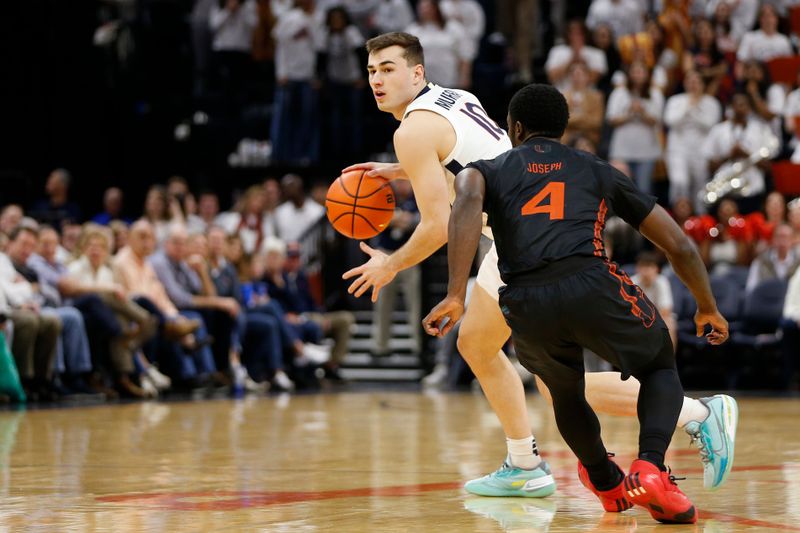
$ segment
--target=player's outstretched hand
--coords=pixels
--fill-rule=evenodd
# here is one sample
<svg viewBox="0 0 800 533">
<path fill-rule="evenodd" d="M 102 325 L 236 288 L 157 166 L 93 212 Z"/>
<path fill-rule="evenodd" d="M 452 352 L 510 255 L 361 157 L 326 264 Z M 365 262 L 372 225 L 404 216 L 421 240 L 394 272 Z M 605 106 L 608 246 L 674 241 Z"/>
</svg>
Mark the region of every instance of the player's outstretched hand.
<svg viewBox="0 0 800 533">
<path fill-rule="evenodd" d="M 364 241 L 360 245 L 361 250 L 370 255 L 370 259 L 366 263 L 343 274 L 342 278 L 346 280 L 358 276 L 348 289 L 348 293 L 353 294 L 357 297 L 361 296 L 371 287 L 373 288 L 371 302 L 377 302 L 379 291 L 393 280 L 397 272 L 389 267 L 388 260 L 388 255 L 367 245 Z"/>
<path fill-rule="evenodd" d="M 719 345 L 723 343 L 728 339 L 729 333 L 727 320 L 717 311 L 706 313 L 701 312 L 698 309 L 694 318 L 697 330 L 697 337 L 703 336 L 706 324 L 712 327 L 711 333 L 706 334 L 707 341 L 713 345 Z"/>
<path fill-rule="evenodd" d="M 456 297 L 448 296 L 433 308 L 427 316 L 423 320 L 423 327 L 428 335 L 441 337 L 445 336 L 456 324 L 460 320 L 464 313 L 464 301 Z"/>
<path fill-rule="evenodd" d="M 368 170 L 367 175 L 371 177 L 382 177 L 388 180 L 403 179 L 408 179 L 408 176 L 398 163 L 367 162 L 351 165 L 342 170 L 342 174 L 350 171 L 359 170 Z"/>
</svg>

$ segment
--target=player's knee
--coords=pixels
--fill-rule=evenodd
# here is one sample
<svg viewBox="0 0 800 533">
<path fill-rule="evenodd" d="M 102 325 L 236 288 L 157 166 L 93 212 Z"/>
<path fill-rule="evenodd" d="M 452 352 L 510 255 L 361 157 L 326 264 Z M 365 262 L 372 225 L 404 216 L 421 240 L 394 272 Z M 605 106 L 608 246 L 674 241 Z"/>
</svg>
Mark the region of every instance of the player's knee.
<svg viewBox="0 0 800 533">
<path fill-rule="evenodd" d="M 481 356 L 480 343 L 479 336 L 472 332 L 467 328 L 462 327 L 460 329 L 457 341 L 457 347 L 459 352 L 465 360 L 471 363 L 476 362 L 480 362 Z"/>
</svg>

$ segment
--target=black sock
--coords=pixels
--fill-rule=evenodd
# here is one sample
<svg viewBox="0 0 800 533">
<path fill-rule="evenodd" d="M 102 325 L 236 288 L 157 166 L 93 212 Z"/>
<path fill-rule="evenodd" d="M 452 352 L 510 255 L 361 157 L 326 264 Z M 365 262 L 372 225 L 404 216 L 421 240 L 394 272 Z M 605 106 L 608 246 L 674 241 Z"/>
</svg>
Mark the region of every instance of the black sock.
<svg viewBox="0 0 800 533">
<path fill-rule="evenodd" d="M 658 467 L 660 471 L 666 471 L 666 468 L 664 464 L 664 454 L 657 451 L 643 451 L 638 454 L 639 459 L 644 460 L 653 464 Z"/>
<path fill-rule="evenodd" d="M 589 475 L 591 481 L 597 491 L 605 491 L 610 490 L 617 486 L 622 481 L 623 476 L 616 464 L 607 458 L 605 461 L 595 465 L 584 465 Z"/>
</svg>

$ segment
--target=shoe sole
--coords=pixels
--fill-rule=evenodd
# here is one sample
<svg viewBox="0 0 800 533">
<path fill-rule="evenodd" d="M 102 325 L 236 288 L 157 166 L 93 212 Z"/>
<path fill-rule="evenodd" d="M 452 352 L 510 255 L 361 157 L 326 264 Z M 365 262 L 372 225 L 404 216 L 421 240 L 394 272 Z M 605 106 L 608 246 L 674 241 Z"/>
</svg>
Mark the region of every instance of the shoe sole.
<svg viewBox="0 0 800 533">
<path fill-rule="evenodd" d="M 723 409 L 721 415 L 725 428 L 730 428 L 730 431 L 723 432 L 728 452 L 728 459 L 724 470 L 718 481 L 704 488 L 712 491 L 716 490 L 725 483 L 732 469 L 734 461 L 735 445 L 736 434 L 738 423 L 738 405 L 735 399 L 727 395 L 719 395 L 715 397 L 722 399 L 723 405 Z"/>
<path fill-rule="evenodd" d="M 669 524 L 680 524 L 695 523 L 697 520 L 697 514 L 694 505 L 685 511 L 669 515 L 664 511 L 668 506 L 658 496 L 660 488 L 650 488 L 650 490 L 643 486 L 639 480 L 639 472 L 627 475 L 623 481 L 623 486 L 629 500 L 635 504 L 645 508 L 655 520 L 662 523 Z"/>
<path fill-rule="evenodd" d="M 579 479 L 583 486 L 597 497 L 606 512 L 615 513 L 621 513 L 633 507 L 633 503 L 625 497 L 624 490 L 622 493 L 622 497 L 613 499 L 604 497 L 594 489 L 588 477 L 588 473 L 583 466 L 579 463 L 578 471 L 579 475 Z M 623 483 L 624 481 L 624 471 L 623 474 Z"/>
<path fill-rule="evenodd" d="M 493 487 L 479 486 L 481 487 L 471 486 L 469 481 L 463 488 L 469 493 L 481 496 L 498 497 L 514 497 L 537 498 L 543 498 L 552 495 L 556 490 L 556 486 L 552 476 L 547 476 L 539 479 L 545 479 L 550 478 L 548 484 L 534 490 L 510 489 L 504 489 Z"/>
</svg>

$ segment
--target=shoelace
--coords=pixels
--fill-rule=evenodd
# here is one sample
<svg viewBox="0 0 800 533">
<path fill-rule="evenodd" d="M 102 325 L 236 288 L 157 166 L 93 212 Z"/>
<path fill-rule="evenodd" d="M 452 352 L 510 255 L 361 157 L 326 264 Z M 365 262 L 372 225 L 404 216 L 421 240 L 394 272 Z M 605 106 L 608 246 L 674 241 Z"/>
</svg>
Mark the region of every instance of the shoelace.
<svg viewBox="0 0 800 533">
<path fill-rule="evenodd" d="M 704 464 L 708 464 L 710 461 L 710 453 L 706 444 L 702 437 L 700 430 L 699 429 L 690 433 L 690 444 L 694 444 L 698 448 L 701 458 L 701 462 Z"/>
<path fill-rule="evenodd" d="M 684 477 L 677 477 L 671 474 L 671 467 L 667 467 L 667 477 L 672 485 L 678 486 L 677 485 L 676 481 L 681 481 L 687 479 Z"/>
</svg>

